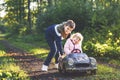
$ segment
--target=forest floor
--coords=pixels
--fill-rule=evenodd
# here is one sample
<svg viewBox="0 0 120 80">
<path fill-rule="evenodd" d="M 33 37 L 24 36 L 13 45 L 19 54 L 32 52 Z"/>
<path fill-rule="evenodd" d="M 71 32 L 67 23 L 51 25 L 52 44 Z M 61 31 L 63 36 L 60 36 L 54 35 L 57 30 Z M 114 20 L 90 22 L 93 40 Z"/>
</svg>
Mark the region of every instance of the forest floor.
<svg viewBox="0 0 120 80">
<path fill-rule="evenodd" d="M 77 74 L 72 74 L 64 75 L 60 73 L 59 73 L 57 69 L 55 69 L 54 64 L 55 63 L 52 63 L 50 64 L 48 72 L 43 72 L 41 71 L 41 67 L 43 63 L 43 60 L 32 55 L 31 55 L 28 53 L 14 46 L 7 41 L 5 40 L 0 40 L 0 44 L 1 43 L 5 46 L 7 54 L 8 54 L 12 57 L 17 61 L 16 64 L 19 65 L 22 70 L 26 71 L 30 78 L 30 80 L 75 80 L 77 76 L 78 77 L 80 77 L 77 79 L 84 80 L 90 80 L 90 76 L 88 79 L 86 75 L 79 73 L 81 74 L 75 73 Z M 79 78 L 83 77 L 82 78 L 82 79 Z"/>
</svg>

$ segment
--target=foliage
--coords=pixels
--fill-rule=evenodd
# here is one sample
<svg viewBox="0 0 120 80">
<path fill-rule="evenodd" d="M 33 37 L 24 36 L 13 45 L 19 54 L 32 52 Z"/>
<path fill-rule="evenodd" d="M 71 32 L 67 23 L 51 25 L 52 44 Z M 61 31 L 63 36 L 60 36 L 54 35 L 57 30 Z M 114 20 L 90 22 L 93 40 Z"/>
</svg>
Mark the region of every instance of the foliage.
<svg viewBox="0 0 120 80">
<path fill-rule="evenodd" d="M 76 27 L 76 31 L 77 29 L 79 30 L 84 27 L 89 25 L 88 21 L 89 21 L 91 17 L 90 15 L 91 11 L 90 13 L 91 9 L 91 3 L 88 2 L 83 0 L 82 1 L 78 0 L 76 1 L 70 0 L 68 1 L 64 0 L 60 0 L 62 1 L 58 1 L 56 4 L 56 5 L 51 6 L 49 9 L 49 6 L 46 10 L 46 11 L 43 12 L 38 15 L 37 21 L 36 26 L 37 24 L 37 29 L 38 33 L 42 31 L 44 31 L 44 29 L 50 25 L 55 23 L 56 24 L 61 23 L 61 22 L 69 19 L 73 19 L 76 23 L 76 25 L 79 27 Z M 88 13 L 90 14 L 87 14 Z"/>
<path fill-rule="evenodd" d="M 0 33 L 5 33 L 6 31 L 6 30 L 5 26 L 0 24 Z"/>
<path fill-rule="evenodd" d="M 119 59 L 118 55 L 119 57 L 120 55 L 120 47 L 119 49 L 120 41 L 120 33 L 118 31 L 120 28 L 120 26 L 119 25 L 115 26 L 112 26 L 108 28 L 109 27 L 103 27 L 99 30 L 92 29 L 90 28 L 89 30 L 87 29 L 83 31 L 83 34 L 85 38 L 84 40 L 86 41 L 83 42 L 84 46 L 83 49 L 84 47 L 85 52 L 91 55 L 97 56 L 101 56 L 113 58 L 117 58 Z"/>
<path fill-rule="evenodd" d="M 26 79 L 27 80 L 30 78 L 27 78 L 27 76 L 25 72 L 25 71 L 20 70 L 20 68 L 14 64 L 10 64 L 12 63 L 2 66 L 5 68 L 1 68 L 0 73 L 0 79 L 3 79 L 1 80 L 6 79 L 4 80 L 9 79 L 13 80 L 11 79 L 16 80 L 20 80 L 18 79 L 22 80 Z M 7 67 L 8 66 L 10 67 Z M 7 69 L 7 70 L 6 71 L 6 69 Z"/>
<path fill-rule="evenodd" d="M 10 26 L 8 26 L 12 28 L 11 32 L 10 30 L 11 35 L 15 34 L 16 35 L 22 35 L 22 37 L 25 33 L 26 35 L 27 27 L 22 24 L 15 23 L 13 24 Z"/>
<path fill-rule="evenodd" d="M 76 27 L 77 26 L 75 31 L 81 31 L 86 28 L 90 28 L 101 29 L 102 26 L 106 26 L 109 27 L 109 26 L 118 24 L 120 21 L 119 16 L 120 18 L 120 4 L 119 0 L 86 0 L 88 1 L 82 0 L 75 0 L 77 1 L 71 0 L 51 0 L 47 2 L 46 0 L 38 1 L 40 0 L 32 0 L 34 1 L 26 0 L 18 0 L 17 2 L 14 0 L 5 0 L 5 2 L 3 5 L 7 13 L 5 17 L 1 19 L 1 23 L 5 24 L 10 32 L 14 32 L 13 33 L 21 35 L 30 34 L 36 29 L 38 34 L 44 31 L 46 27 L 47 27 L 52 24 L 56 23 L 57 24 L 61 22 L 69 19 L 73 19 L 76 23 Z M 30 3 L 36 3 L 36 7 L 34 7 L 30 9 L 30 5 L 27 4 Z M 36 20 L 37 18 L 37 22 Z"/>
<path fill-rule="evenodd" d="M 73 19 L 76 23 L 77 28 L 76 26 L 75 32 L 76 31 L 81 31 L 86 28 L 90 28 L 101 29 L 102 26 L 107 26 L 105 27 L 118 24 L 120 20 L 119 21 L 120 13 L 119 15 L 120 11 L 120 6 L 119 6 L 120 4 L 118 0 L 117 1 L 113 0 L 102 1 L 100 0 L 86 0 L 88 1 L 82 0 L 75 0 L 77 1 L 72 0 L 66 1 L 68 0 L 61 0 L 56 3 L 56 4 L 46 8 L 45 11 L 41 12 L 38 16 L 36 26 L 37 24 L 37 30 L 39 34 L 42 30 L 43 32 L 45 28 L 52 24 L 57 24 L 61 22 L 69 19 Z M 112 15 L 111 14 L 116 16 L 109 16 Z"/>
<path fill-rule="evenodd" d="M 6 79 L 15 80 L 20 80 L 18 79 L 23 80 L 25 80 L 26 78 L 26 80 L 30 78 L 27 78 L 27 76 L 26 72 L 20 69 L 19 66 L 16 65 L 13 58 L 8 57 L 5 52 L 0 50 L 0 79 L 3 80 L 8 80 Z M 6 55 L 6 56 L 5 57 L 5 55 Z"/>
</svg>

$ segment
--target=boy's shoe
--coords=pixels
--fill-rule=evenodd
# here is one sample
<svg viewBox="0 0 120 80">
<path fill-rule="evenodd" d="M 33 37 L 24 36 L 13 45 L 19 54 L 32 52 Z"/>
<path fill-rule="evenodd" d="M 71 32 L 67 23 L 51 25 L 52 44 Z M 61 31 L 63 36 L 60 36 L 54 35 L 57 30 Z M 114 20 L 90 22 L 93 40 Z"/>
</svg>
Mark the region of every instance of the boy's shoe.
<svg viewBox="0 0 120 80">
<path fill-rule="evenodd" d="M 44 65 L 43 64 L 41 70 L 44 71 L 48 71 L 48 66 Z"/>
<path fill-rule="evenodd" d="M 58 64 L 59 63 L 55 64 L 55 68 L 58 69 Z"/>
</svg>

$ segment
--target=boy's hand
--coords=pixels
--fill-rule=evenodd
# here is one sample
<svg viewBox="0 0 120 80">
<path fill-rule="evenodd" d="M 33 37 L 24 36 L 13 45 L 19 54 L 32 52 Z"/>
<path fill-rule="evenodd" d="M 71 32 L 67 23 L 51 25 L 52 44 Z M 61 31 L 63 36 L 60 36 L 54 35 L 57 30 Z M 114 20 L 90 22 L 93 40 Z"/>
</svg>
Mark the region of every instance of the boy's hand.
<svg viewBox="0 0 120 80">
<path fill-rule="evenodd" d="M 64 55 L 60 55 L 59 60 L 64 58 L 66 55 L 67 54 L 62 54 Z"/>
<path fill-rule="evenodd" d="M 65 53 L 61 56 L 63 58 L 67 55 Z"/>
</svg>

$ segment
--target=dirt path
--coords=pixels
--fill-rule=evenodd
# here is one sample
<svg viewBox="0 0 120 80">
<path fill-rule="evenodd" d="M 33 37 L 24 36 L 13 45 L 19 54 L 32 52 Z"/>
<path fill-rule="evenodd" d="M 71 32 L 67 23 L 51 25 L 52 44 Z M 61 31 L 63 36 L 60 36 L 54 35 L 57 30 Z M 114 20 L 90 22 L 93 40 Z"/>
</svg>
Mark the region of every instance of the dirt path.
<svg viewBox="0 0 120 80">
<path fill-rule="evenodd" d="M 34 57 L 36 56 L 33 56 L 26 52 L 18 48 L 17 48 L 9 43 L 8 41 L 2 40 L 1 39 L 0 44 L 3 44 L 5 46 L 7 54 L 8 54 L 12 57 L 16 59 L 17 63 L 17 66 L 18 64 L 21 68 L 22 69 L 28 72 L 26 73 L 30 76 L 31 80 L 72 80 L 73 78 L 73 76 L 69 76 L 69 75 L 67 76 L 59 73 L 58 70 L 57 71 L 54 67 L 54 64 L 51 63 L 49 69 L 49 71 L 47 72 L 43 72 L 42 73 L 41 68 L 43 61 L 44 60 Z"/>
</svg>

